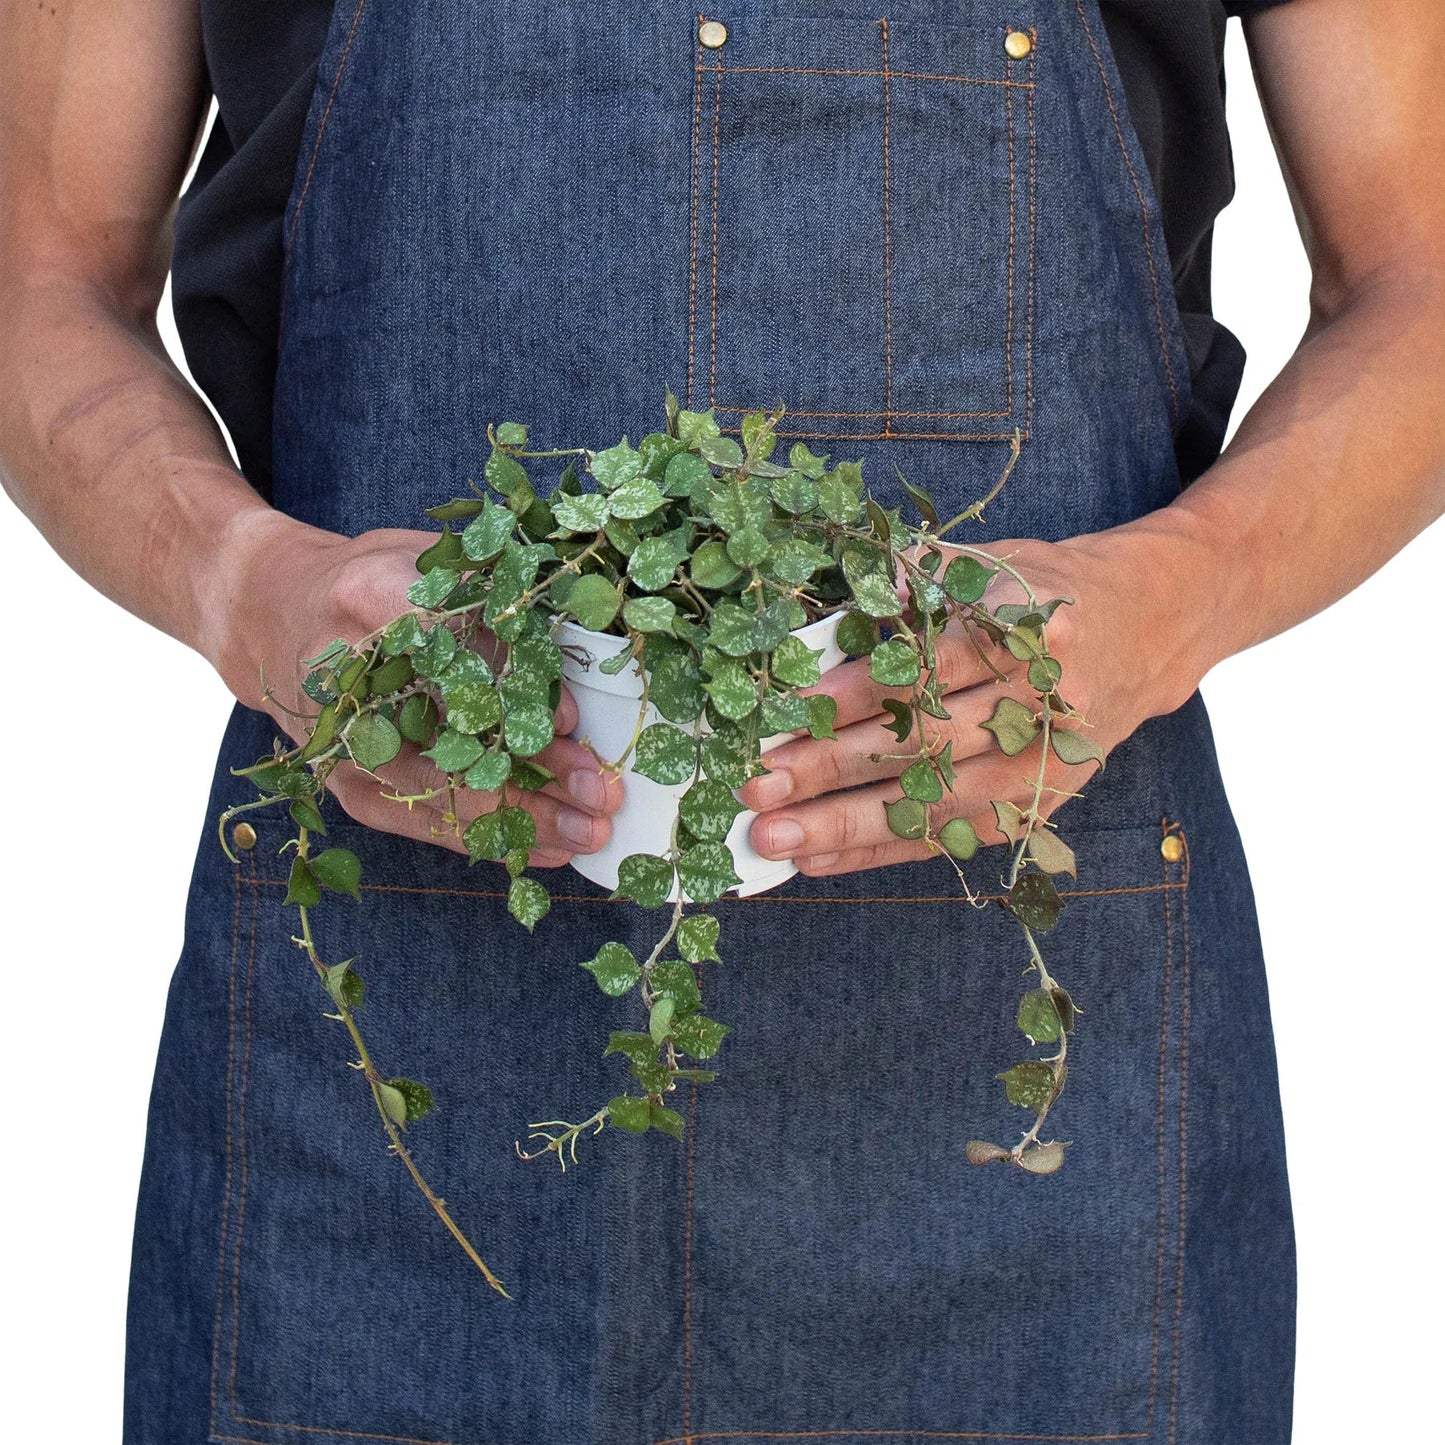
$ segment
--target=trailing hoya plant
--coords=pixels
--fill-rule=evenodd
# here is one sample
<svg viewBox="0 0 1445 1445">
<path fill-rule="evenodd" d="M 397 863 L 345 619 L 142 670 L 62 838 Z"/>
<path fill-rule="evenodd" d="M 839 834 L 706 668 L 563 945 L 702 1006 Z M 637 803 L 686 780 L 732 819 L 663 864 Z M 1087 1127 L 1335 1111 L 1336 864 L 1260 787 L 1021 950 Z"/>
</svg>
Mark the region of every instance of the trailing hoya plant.
<svg viewBox="0 0 1445 1445">
<path fill-rule="evenodd" d="M 950 860 L 968 901 L 983 904 L 962 872 L 981 844 L 971 823 L 939 806 L 956 785 L 951 747 L 926 720 L 947 721 L 950 680 L 938 659 L 944 628 L 959 630 L 1001 681 L 1000 646 L 1025 666 L 1033 703 L 1002 695 L 985 727 L 1007 757 L 1036 753 L 1030 806 L 994 802 L 999 830 L 1009 842 L 1002 901 L 1018 925 L 1031 979 L 1016 1018 L 1029 1043 L 1055 1051 L 1016 1062 L 1000 1074 L 1007 1101 L 1030 1111 L 1033 1123 L 1010 1148 L 974 1139 L 965 1149 L 972 1163 L 1007 1162 L 1039 1175 L 1061 1168 L 1066 1144 L 1039 1134 L 1064 1085 L 1075 1004 L 1047 967 L 1038 942 L 1061 916 L 1054 876 L 1075 873 L 1075 857 L 1044 815 L 1049 754 L 1069 765 L 1104 759 L 1059 691 L 1063 669 L 1048 649 L 1048 620 L 1068 599 L 1041 599 L 1005 558 L 944 539 L 982 513 L 1006 482 L 1019 448 L 990 494 L 945 521 L 930 493 L 899 478 L 919 516 L 908 521 L 867 494 L 859 463 L 817 455 L 801 442 L 779 457 L 776 430 L 783 409 L 744 416 L 739 439 L 723 434 L 712 413 L 681 410 L 668 392 L 665 430 L 603 449 L 528 450 L 528 428 L 514 421 L 492 427 L 483 485 L 428 512 L 444 529 L 419 558 L 407 610 L 366 638 L 335 641 L 306 663 L 305 693 L 317 705 L 305 740 L 239 770 L 261 796 L 222 815 L 221 838 L 237 815 L 266 806 L 286 809 L 295 828 L 286 901 L 300 916 L 295 942 L 310 962 L 350 1040 L 391 1146 L 453 1236 L 496 1290 L 507 1293 L 421 1174 L 402 1136 L 434 1106 L 426 1085 L 379 1069 L 357 1025 L 365 990 L 354 958 L 328 964 L 315 945 L 309 914 L 329 892 L 359 896 L 361 861 L 347 849 L 315 846 L 326 830 L 322 806 L 331 772 L 346 760 L 375 773 L 411 741 L 439 770 L 446 826 L 457 829 L 473 861 L 501 861 L 509 877 L 508 910 L 524 929 L 535 930 L 551 907 L 546 887 L 527 872 L 536 827 L 519 800 L 554 780 L 537 758 L 552 740 L 564 658 L 554 634 L 559 618 L 627 640 L 603 671 L 641 664 L 644 693 L 626 754 L 598 762 L 685 789 L 667 850 L 623 859 L 616 895 L 667 914 L 646 958 L 613 941 L 582 964 L 606 995 L 635 1001 L 636 1028 L 611 1033 L 603 1052 L 619 1057 L 620 1091 L 583 1120 L 532 1123 L 528 1157 L 575 1161 L 579 1138 L 608 1129 L 681 1135 L 683 1117 L 666 1102 L 680 1081 L 708 1082 L 729 1025 L 704 1013 L 693 964 L 719 958 L 719 917 L 706 909 L 739 881 L 725 837 L 742 808 L 733 791 L 763 770 L 761 742 L 780 732 L 832 739 L 836 705 L 827 694 L 802 692 L 820 681 L 819 655 L 791 633 L 836 612 L 840 649 L 868 661 L 873 680 L 904 695 L 884 702 L 899 749 L 899 797 L 885 806 L 891 832 Z M 525 462 L 564 458 L 566 467 L 546 497 L 537 492 Z M 1002 572 L 1026 600 L 990 606 L 985 594 Z M 467 789 L 491 804 L 463 828 L 456 799 Z"/>
</svg>

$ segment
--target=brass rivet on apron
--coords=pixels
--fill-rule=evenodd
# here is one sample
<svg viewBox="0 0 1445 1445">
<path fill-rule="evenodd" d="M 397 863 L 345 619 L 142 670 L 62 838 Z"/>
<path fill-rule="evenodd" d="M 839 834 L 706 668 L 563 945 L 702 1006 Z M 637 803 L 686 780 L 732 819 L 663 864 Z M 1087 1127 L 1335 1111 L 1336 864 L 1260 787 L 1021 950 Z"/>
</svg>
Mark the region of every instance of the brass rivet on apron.
<svg viewBox="0 0 1445 1445">
<path fill-rule="evenodd" d="M 707 20 L 702 22 L 699 28 L 699 40 L 703 47 L 716 49 L 723 46 L 727 38 L 727 30 L 725 25 L 720 22 L 712 20 Z"/>
<path fill-rule="evenodd" d="M 1010 58 L 1016 60 L 1021 60 L 1027 57 L 1032 49 L 1032 40 L 1030 35 L 1023 31 L 1010 31 L 1006 37 L 1004 44 L 1005 51 Z"/>
<path fill-rule="evenodd" d="M 1179 863 L 1184 856 L 1185 850 L 1183 840 L 1176 834 L 1170 833 L 1161 840 L 1160 851 L 1165 861 L 1171 864 Z"/>
<path fill-rule="evenodd" d="M 253 826 L 246 822 L 236 824 L 233 830 L 233 840 L 237 849 L 244 851 L 248 851 L 254 848 L 257 842 L 257 834 Z"/>
</svg>

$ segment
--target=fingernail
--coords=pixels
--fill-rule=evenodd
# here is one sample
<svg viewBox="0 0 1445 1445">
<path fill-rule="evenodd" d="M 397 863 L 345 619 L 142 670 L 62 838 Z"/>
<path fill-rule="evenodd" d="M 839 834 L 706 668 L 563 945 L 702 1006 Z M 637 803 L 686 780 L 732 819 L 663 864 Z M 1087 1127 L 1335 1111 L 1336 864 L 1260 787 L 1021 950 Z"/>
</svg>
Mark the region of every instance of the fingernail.
<svg viewBox="0 0 1445 1445">
<path fill-rule="evenodd" d="M 766 834 L 769 851 L 777 854 L 788 855 L 801 846 L 804 840 L 804 831 L 801 825 L 792 820 L 784 819 L 773 822 L 768 828 Z"/>
<path fill-rule="evenodd" d="M 557 829 L 563 838 L 585 850 L 591 846 L 594 823 L 591 817 L 574 809 L 563 807 L 557 813 Z"/>
<path fill-rule="evenodd" d="M 750 782 L 747 790 L 757 809 L 765 809 L 783 802 L 791 795 L 793 788 L 791 773 L 784 768 L 761 775 Z"/>
<path fill-rule="evenodd" d="M 585 770 L 577 770 L 570 775 L 568 781 L 568 791 L 572 798 L 586 808 L 599 812 L 605 805 L 607 798 L 607 792 L 604 780 L 598 773 Z"/>
<path fill-rule="evenodd" d="M 802 861 L 805 867 L 820 870 L 832 866 L 838 859 L 839 855 L 835 852 L 812 856 Z"/>
</svg>

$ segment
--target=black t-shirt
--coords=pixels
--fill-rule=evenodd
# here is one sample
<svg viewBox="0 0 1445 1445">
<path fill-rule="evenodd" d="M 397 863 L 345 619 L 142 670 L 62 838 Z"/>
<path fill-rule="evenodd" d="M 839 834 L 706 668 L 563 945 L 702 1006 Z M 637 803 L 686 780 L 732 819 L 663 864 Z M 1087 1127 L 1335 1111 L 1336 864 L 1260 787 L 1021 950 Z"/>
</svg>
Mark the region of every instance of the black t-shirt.
<svg viewBox="0 0 1445 1445">
<path fill-rule="evenodd" d="M 177 217 L 173 266 L 173 295 L 178 328 L 189 366 L 231 431 L 243 470 L 263 494 L 270 492 L 272 391 L 275 373 L 282 256 L 282 221 L 333 0 L 293 0 L 258 8 L 253 0 L 201 0 L 205 51 L 220 114 Z M 1227 15 L 1257 13 L 1285 0 L 1102 0 L 1102 11 L 1160 201 L 1194 381 L 1194 404 L 1178 440 L 1179 466 L 1189 480 L 1216 458 L 1242 375 L 1245 353 L 1236 338 L 1211 316 L 1210 251 L 1214 219 L 1233 194 L 1233 172 L 1224 112 L 1223 45 Z"/>
</svg>

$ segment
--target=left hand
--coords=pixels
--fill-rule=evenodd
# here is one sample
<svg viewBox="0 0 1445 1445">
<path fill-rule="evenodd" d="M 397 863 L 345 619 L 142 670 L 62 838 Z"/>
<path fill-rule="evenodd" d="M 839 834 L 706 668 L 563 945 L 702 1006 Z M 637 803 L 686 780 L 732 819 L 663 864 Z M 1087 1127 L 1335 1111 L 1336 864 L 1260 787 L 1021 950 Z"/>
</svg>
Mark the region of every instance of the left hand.
<svg viewBox="0 0 1445 1445">
<path fill-rule="evenodd" d="M 825 692 L 838 699 L 835 740 L 798 738 L 766 754 L 768 773 L 750 781 L 738 794 L 743 803 L 761 814 L 749 831 L 752 845 L 767 858 L 795 860 L 803 873 L 817 877 L 927 858 L 937 849 L 896 837 L 889 830 L 883 805 L 902 796 L 895 780 L 916 754 L 917 735 L 901 745 L 885 727 L 884 699 L 907 699 L 910 689 L 885 688 L 871 680 L 867 658 L 840 665 L 808 692 Z M 1060 596 L 1075 602 L 1058 608 L 1046 627 L 1049 650 L 1064 668 L 1058 691 L 1088 722 L 1069 722 L 1108 753 L 1150 716 L 1171 710 L 1187 699 L 1199 679 L 1189 680 L 1147 599 L 1146 575 L 1116 565 L 1101 535 L 1058 544 L 1030 541 L 987 543 L 985 550 L 1008 561 L 1026 578 L 1041 602 Z M 1004 679 L 998 680 L 957 624 L 951 624 L 938 643 L 939 669 L 949 686 L 945 704 L 952 720 L 926 719 L 931 751 L 952 740 L 957 784 L 932 810 L 934 832 L 953 816 L 969 819 L 984 845 L 1003 841 L 991 803 L 1006 800 L 1028 810 L 1040 761 L 1037 742 L 1013 759 L 1004 755 L 981 725 L 990 718 L 1001 696 L 1010 695 L 1037 712 L 1039 699 L 1027 682 L 1026 667 L 999 646 L 982 645 Z M 1095 765 L 1066 766 L 1051 756 L 1045 774 L 1045 817 L 1083 787 Z M 1026 600 L 1017 583 L 1001 572 L 990 585 L 985 605 Z"/>
</svg>

